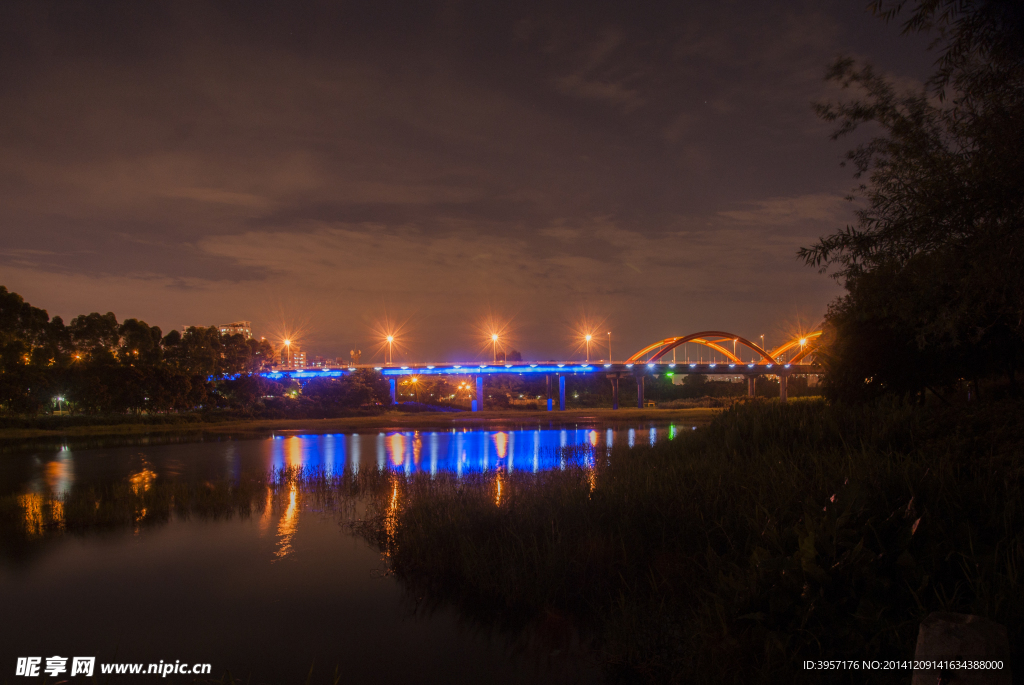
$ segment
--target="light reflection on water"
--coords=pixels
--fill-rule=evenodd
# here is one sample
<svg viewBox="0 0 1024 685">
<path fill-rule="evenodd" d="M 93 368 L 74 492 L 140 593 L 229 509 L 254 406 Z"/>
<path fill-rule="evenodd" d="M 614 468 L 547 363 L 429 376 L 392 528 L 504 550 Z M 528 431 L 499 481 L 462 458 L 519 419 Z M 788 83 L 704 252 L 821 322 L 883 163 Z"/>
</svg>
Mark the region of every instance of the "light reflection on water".
<svg viewBox="0 0 1024 685">
<path fill-rule="evenodd" d="M 136 487 L 147 488 L 156 476 L 189 478 L 191 471 L 202 470 L 204 479 L 219 478 L 235 479 L 243 472 L 314 468 L 337 474 L 349 468 L 354 474 L 368 467 L 410 473 L 451 471 L 459 474 L 485 472 L 497 469 L 538 471 L 566 467 L 558 453 L 561 448 L 583 445 L 610 453 L 612 446 L 623 443 L 631 447 L 637 444 L 637 428 L 599 430 L 590 427 L 574 428 L 499 430 L 395 431 L 374 434 L 277 434 L 265 439 L 211 443 L 148 446 L 143 453 L 138 447 L 74 450 L 65 447 L 53 453 L 7 458 L 4 471 L 0 471 L 0 490 L 9 493 L 37 493 L 60 497 L 78 482 L 126 478 Z M 676 425 L 647 428 L 648 445 L 677 436 Z M 212 450 L 220 453 L 219 465 L 207 457 Z M 95 462 L 108 462 L 100 469 Z"/>
<path fill-rule="evenodd" d="M 25 458 L 9 457 L 0 473 L 0 491 L 16 495 L 24 514 L 25 531 L 31 538 L 42 534 L 43 529 L 63 529 L 63 499 L 77 486 L 101 485 L 125 481 L 137 495 L 149 490 L 158 477 L 205 482 L 221 480 L 236 481 L 242 473 L 266 473 L 296 469 L 321 471 L 327 475 L 340 475 L 347 470 L 355 474 L 367 468 L 406 474 L 452 472 L 460 476 L 477 473 L 497 473 L 496 504 L 502 501 L 501 473 L 565 469 L 568 465 L 564 449 L 581 446 L 589 449 L 583 466 L 593 469 L 596 455 L 609 457 L 615 444 L 637 445 L 637 428 L 599 430 L 589 427 L 505 430 L 391 431 L 370 436 L 357 434 L 279 434 L 265 439 L 147 447 L 144 454 L 134 447 L 74 451 L 66 447 L 48 455 L 32 455 Z M 272 516 L 278 516 L 276 558 L 288 556 L 302 503 L 302 493 L 294 486 L 273 503 L 269 494 L 258 524 L 262 535 L 274 525 Z M 676 437 L 676 425 L 647 428 L 649 444 Z M 143 507 L 135 512 L 135 533 L 148 512 Z"/>
<path fill-rule="evenodd" d="M 410 474 L 423 472 L 433 474 L 446 470 L 460 474 L 521 469 L 535 471 L 566 467 L 559 449 L 576 446 L 588 446 L 596 450 L 604 447 L 607 454 L 618 440 L 625 438 L 629 446 L 636 445 L 636 428 L 621 432 L 608 427 L 603 433 L 591 428 L 488 431 L 484 430 L 414 431 L 378 433 L 373 441 L 375 467 Z M 360 448 L 365 436 L 358 434 L 334 434 L 330 435 L 277 435 L 269 439 L 270 458 L 266 468 L 279 470 L 298 467 L 322 469 L 327 473 L 341 473 L 347 468 L 356 473 L 367 466 Z M 646 443 L 653 445 L 659 440 L 675 438 L 676 426 L 649 427 Z"/>
</svg>

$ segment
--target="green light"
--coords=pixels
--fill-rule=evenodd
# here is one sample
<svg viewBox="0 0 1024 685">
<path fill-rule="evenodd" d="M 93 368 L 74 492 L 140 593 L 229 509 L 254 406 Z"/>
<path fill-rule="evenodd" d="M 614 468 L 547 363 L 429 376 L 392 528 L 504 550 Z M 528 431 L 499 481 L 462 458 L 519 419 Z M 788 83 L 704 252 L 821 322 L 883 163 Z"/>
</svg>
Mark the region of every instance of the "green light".
<svg viewBox="0 0 1024 685">
<path fill-rule="evenodd" d="M 666 372 L 665 375 L 666 377 L 670 377 L 669 378 L 674 376 L 674 372 Z"/>
</svg>

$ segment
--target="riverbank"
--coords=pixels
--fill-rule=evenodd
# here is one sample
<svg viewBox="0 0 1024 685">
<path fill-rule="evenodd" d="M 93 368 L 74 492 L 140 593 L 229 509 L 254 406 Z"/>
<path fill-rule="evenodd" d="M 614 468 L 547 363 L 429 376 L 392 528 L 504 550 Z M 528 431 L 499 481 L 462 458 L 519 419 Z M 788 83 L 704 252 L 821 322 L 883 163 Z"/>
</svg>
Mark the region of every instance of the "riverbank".
<svg viewBox="0 0 1024 685">
<path fill-rule="evenodd" d="M 24 428 L 0 428 L 0 443 L 8 447 L 22 441 L 37 441 L 47 439 L 207 434 L 238 437 L 276 432 L 325 433 L 414 429 L 443 430 L 461 427 L 502 426 L 513 427 L 523 426 L 663 422 L 677 422 L 688 425 L 705 425 L 722 410 L 713 408 L 693 408 L 689 409 L 575 409 L 549 412 L 545 411 L 515 410 L 439 413 L 430 412 L 410 413 L 392 411 L 372 416 L 360 416 L 323 419 L 262 419 L 162 424 L 127 423 L 103 425 L 75 426 L 52 429 Z"/>
<path fill-rule="evenodd" d="M 375 513 L 361 529 L 385 554 L 392 572 L 429 605 L 454 605 L 464 615 L 515 640 L 541 640 L 554 654 L 581 642 L 599 656 L 612 682 L 907 682 L 910 671 L 817 674 L 800 666 L 806 660 L 911 660 L 920 620 L 935 610 L 983 615 L 1007 626 L 1014 651 L 1010 665 L 1020 672 L 1024 637 L 1024 435 L 1020 401 L 955 408 L 899 405 L 831 407 L 819 402 L 746 404 L 723 413 L 702 430 L 682 433 L 669 442 L 614 450 L 611 456 L 548 472 L 403 479 L 379 493 Z"/>
</svg>

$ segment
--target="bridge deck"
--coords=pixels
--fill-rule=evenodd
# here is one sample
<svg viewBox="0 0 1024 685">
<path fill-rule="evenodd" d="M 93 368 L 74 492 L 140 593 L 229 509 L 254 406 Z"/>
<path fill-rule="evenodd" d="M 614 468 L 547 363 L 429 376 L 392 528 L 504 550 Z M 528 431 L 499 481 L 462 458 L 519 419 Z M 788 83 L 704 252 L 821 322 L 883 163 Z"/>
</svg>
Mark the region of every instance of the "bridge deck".
<svg viewBox="0 0 1024 685">
<path fill-rule="evenodd" d="M 660 362 L 648 363 L 609 363 L 605 362 L 583 363 L 576 361 L 561 362 L 518 362 L 481 364 L 417 363 L 398 365 L 385 365 L 363 364 L 340 368 L 289 370 L 279 370 L 262 374 L 270 378 L 294 378 L 339 377 L 360 369 L 374 369 L 388 377 L 420 375 L 450 376 L 454 375 L 553 374 L 561 375 L 578 374 L 613 374 L 625 376 L 668 373 L 689 374 L 758 376 L 763 375 L 801 375 L 822 373 L 822 368 L 818 364 L 752 363 L 743 364 L 725 363 Z"/>
</svg>

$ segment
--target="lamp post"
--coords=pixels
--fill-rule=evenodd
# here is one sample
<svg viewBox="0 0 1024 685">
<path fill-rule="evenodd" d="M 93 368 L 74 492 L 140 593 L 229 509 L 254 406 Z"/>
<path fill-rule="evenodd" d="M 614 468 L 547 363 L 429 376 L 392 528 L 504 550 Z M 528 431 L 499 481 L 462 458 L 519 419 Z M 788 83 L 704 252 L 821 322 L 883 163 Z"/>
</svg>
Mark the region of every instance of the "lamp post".
<svg viewBox="0 0 1024 685">
<path fill-rule="evenodd" d="M 609 331 L 607 335 L 608 335 L 608 353 L 609 357 L 608 361 L 612 363 L 612 356 L 611 335 L 612 335 L 610 331 Z"/>
<path fill-rule="evenodd" d="M 388 346 L 388 358 L 385 363 L 389 365 L 393 363 L 393 349 L 394 335 L 387 335 L 386 339 Z"/>
<path fill-rule="evenodd" d="M 495 364 L 497 360 L 496 357 L 496 345 L 499 338 L 498 334 L 492 334 L 491 338 L 492 340 L 492 351 L 493 361 Z"/>
<path fill-rule="evenodd" d="M 592 334 L 585 334 L 586 352 L 586 362 L 589 363 L 590 359 L 589 360 L 590 354 L 590 343 L 592 339 Z"/>
<path fill-rule="evenodd" d="M 760 336 L 762 343 L 761 347 L 763 351 L 764 349 L 765 351 L 765 338 L 764 334 L 761 334 Z"/>
</svg>

